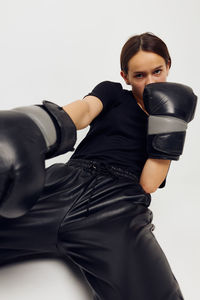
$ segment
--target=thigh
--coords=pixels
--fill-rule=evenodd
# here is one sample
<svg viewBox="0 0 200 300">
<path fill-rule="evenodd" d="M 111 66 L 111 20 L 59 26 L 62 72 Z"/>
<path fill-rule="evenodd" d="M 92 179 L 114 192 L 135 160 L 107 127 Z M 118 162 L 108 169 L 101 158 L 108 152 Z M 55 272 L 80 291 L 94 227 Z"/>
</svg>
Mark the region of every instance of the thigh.
<svg viewBox="0 0 200 300">
<path fill-rule="evenodd" d="M 64 220 L 61 225 L 59 232 L 59 248 L 63 255 L 68 257 L 81 268 L 93 291 L 95 300 L 147 300 L 151 299 L 156 300 L 174 300 L 183 299 L 179 286 L 173 274 L 165 255 L 152 232 L 155 226 L 151 223 L 153 218 L 151 210 L 140 202 L 144 195 L 138 188 L 134 190 L 138 193 L 132 193 L 132 199 L 129 188 L 120 193 L 114 184 L 110 185 L 110 190 L 106 185 L 106 181 L 102 182 L 104 189 L 104 193 L 97 189 L 96 194 L 93 198 L 90 208 L 90 216 L 80 219 L 77 223 L 75 217 L 70 217 L 70 213 Z M 71 215 L 76 215 L 74 210 Z M 100 198 L 97 203 L 97 198 Z"/>
<path fill-rule="evenodd" d="M 46 180 L 43 192 L 37 202 L 27 214 L 19 218 L 13 219 L 0 218 L 0 265 L 11 260 L 26 256 L 47 253 L 57 254 L 57 237 L 58 229 L 63 218 L 76 200 L 80 197 L 91 178 L 84 177 L 82 169 L 76 170 L 65 164 L 55 164 L 46 169 Z"/>
</svg>

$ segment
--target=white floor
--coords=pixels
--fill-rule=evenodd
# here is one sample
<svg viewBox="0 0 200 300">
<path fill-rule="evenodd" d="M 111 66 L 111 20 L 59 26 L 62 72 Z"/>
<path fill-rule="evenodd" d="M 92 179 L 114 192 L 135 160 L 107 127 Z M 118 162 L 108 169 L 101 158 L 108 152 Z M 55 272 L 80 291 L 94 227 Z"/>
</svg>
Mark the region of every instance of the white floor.
<svg viewBox="0 0 200 300">
<path fill-rule="evenodd" d="M 0 298 L 6 300 L 45 300 L 43 299 L 53 300 L 57 299 L 62 300 L 92 300 L 92 294 L 81 272 L 76 267 L 69 264 L 67 265 L 62 261 L 51 259 L 46 260 L 34 260 L 4 267 L 0 271 Z"/>
</svg>

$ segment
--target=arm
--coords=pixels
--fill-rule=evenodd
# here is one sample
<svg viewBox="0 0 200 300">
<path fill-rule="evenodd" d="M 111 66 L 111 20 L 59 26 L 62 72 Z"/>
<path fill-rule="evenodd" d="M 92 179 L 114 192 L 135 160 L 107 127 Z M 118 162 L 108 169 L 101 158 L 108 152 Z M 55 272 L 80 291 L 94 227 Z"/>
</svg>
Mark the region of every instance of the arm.
<svg viewBox="0 0 200 300">
<path fill-rule="evenodd" d="M 171 160 L 159 159 L 154 159 L 148 158 L 150 159 L 147 159 L 142 171 L 140 179 L 140 184 L 146 193 L 152 193 L 156 191 L 166 177 L 170 166 Z"/>
<path fill-rule="evenodd" d="M 102 110 L 103 106 L 101 101 L 97 97 L 93 96 L 87 96 L 82 100 L 78 100 L 64 106 L 63 108 L 69 115 L 73 121 L 77 129 L 82 129 L 88 126 L 92 121 Z M 157 188 L 158 188 L 165 178 L 167 174 L 171 160 L 153 159 L 148 159 L 145 164 L 140 179 L 140 183 L 142 187 L 147 193 L 151 193 L 155 192 Z"/>
<path fill-rule="evenodd" d="M 65 110 L 53 103 L 48 101 L 43 101 L 43 105 L 35 105 L 24 107 L 19 107 L 9 111 L 0 111 L 0 134 L 1 138 L 0 149 L 0 158 L 1 162 L 0 169 L 0 216 L 7 218 L 15 218 L 21 216 L 28 212 L 37 200 L 43 188 L 45 180 L 45 159 L 51 158 L 69 151 L 74 151 L 73 147 L 76 141 L 76 129 L 81 129 L 86 127 L 98 114 L 102 109 L 101 101 L 95 97 L 87 97 L 83 100 L 79 100 L 65 106 Z"/>
<path fill-rule="evenodd" d="M 102 103 L 97 97 L 93 96 L 87 96 L 82 100 L 78 100 L 71 103 L 67 105 L 63 106 L 63 110 L 68 113 L 75 125 L 77 130 L 83 129 L 88 126 L 97 115 L 101 112 L 103 108 L 103 104 Z"/>
<path fill-rule="evenodd" d="M 73 121 L 77 129 L 82 129 L 86 127 L 91 123 L 94 118 L 96 118 L 101 111 L 106 111 L 118 103 L 118 95 L 122 92 L 122 87 L 120 83 L 118 83 L 107 81 L 99 83 L 83 100 L 78 100 L 69 104 L 64 106 L 63 108 L 69 115 Z"/>
<path fill-rule="evenodd" d="M 187 86 L 175 83 L 161 82 L 163 83 L 153 83 L 146 86 L 143 95 L 143 99 L 146 110 L 149 114 L 148 122 L 147 145 L 147 150 L 148 158 L 145 164 L 141 175 L 140 182 L 145 191 L 149 193 L 155 192 L 166 177 L 171 160 L 178 160 L 183 151 L 187 126 L 187 125 L 194 117 L 195 110 L 196 108 L 197 98 L 192 89 Z"/>
<path fill-rule="evenodd" d="M 40 194 L 43 189 L 45 181 L 45 160 L 67 152 L 68 151 L 74 151 L 73 147 L 76 141 L 76 129 L 75 125 L 69 116 L 57 105 L 48 101 L 43 101 L 43 105 L 35 105 L 15 108 L 11 110 L 0 111 L 0 150 L 0 205 L 0 216 L 7 218 L 17 218 L 27 213 L 38 199 Z"/>
</svg>

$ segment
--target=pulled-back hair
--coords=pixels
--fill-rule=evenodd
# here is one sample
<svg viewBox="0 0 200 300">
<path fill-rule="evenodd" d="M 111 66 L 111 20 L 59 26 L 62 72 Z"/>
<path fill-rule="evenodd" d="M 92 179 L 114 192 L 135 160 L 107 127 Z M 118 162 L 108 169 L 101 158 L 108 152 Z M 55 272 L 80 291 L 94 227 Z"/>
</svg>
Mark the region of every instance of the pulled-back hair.
<svg viewBox="0 0 200 300">
<path fill-rule="evenodd" d="M 165 43 L 158 37 L 152 33 L 148 32 L 141 34 L 130 37 L 124 45 L 121 52 L 120 59 L 121 70 L 126 74 L 128 73 L 128 63 L 131 58 L 139 51 L 141 50 L 155 53 L 159 55 L 165 59 L 166 65 L 169 63 L 169 67 L 171 67 L 171 58 L 169 54 L 168 49 Z"/>
</svg>

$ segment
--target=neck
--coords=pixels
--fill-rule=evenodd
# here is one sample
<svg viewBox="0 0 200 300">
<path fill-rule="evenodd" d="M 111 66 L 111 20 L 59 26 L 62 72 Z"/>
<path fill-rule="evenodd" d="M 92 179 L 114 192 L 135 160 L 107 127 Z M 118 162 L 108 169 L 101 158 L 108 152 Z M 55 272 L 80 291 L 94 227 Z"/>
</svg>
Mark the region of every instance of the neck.
<svg viewBox="0 0 200 300">
<path fill-rule="evenodd" d="M 135 99 L 136 99 L 137 104 L 138 104 L 143 111 L 148 115 L 149 115 L 145 108 L 143 100 L 139 98 L 133 94 Z"/>
</svg>

